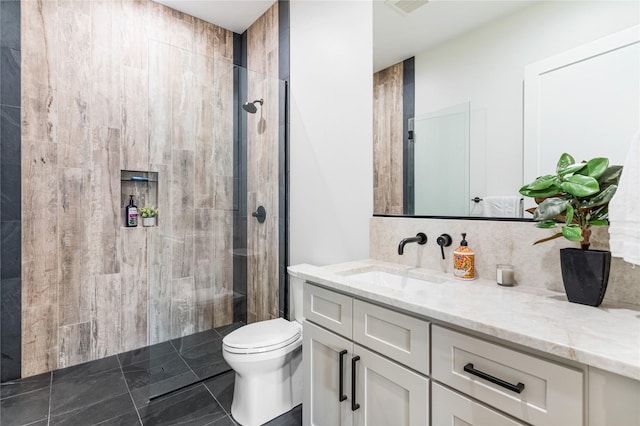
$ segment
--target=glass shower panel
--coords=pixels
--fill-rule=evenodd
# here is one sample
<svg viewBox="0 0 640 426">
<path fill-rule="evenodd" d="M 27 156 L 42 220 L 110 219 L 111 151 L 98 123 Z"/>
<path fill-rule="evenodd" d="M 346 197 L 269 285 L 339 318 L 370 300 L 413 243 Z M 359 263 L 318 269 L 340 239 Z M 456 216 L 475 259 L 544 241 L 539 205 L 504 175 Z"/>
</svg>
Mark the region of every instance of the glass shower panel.
<svg viewBox="0 0 640 426">
<path fill-rule="evenodd" d="M 145 228 L 147 245 L 148 314 L 147 321 L 149 349 L 138 367 L 147 371 L 148 382 L 140 385 L 141 397 L 154 398 L 230 370 L 222 356 L 222 337 L 247 322 L 271 318 L 260 309 L 266 303 L 268 313 L 278 312 L 278 276 L 271 278 L 272 269 L 278 270 L 278 197 L 283 196 L 278 185 L 279 157 L 271 158 L 271 151 L 278 151 L 285 116 L 280 111 L 282 83 L 276 79 L 250 72 L 227 61 L 198 54 L 159 42 L 151 42 L 149 48 L 149 150 L 148 171 L 157 173 L 157 205 L 159 213 L 156 227 Z M 252 115 L 242 108 L 243 102 L 263 99 Z M 260 224 L 252 214 L 260 204 L 266 209 L 266 220 Z"/>
<path fill-rule="evenodd" d="M 250 323 L 279 317 L 279 235 L 282 230 L 284 213 L 280 211 L 280 197 L 284 197 L 284 188 L 280 188 L 280 149 L 284 132 L 284 115 L 281 107 L 284 103 L 285 86 L 283 81 L 252 71 L 247 71 L 247 101 L 261 100 L 255 113 L 243 113 L 247 120 L 247 177 L 247 207 L 249 214 L 247 222 L 247 321 Z M 258 220 L 260 206 L 266 213 L 264 221 Z"/>
<path fill-rule="evenodd" d="M 413 125 L 414 131 L 414 169 L 415 215 L 454 216 L 467 216 L 469 212 L 469 103 L 465 103 L 428 114 L 414 119 Z"/>
</svg>

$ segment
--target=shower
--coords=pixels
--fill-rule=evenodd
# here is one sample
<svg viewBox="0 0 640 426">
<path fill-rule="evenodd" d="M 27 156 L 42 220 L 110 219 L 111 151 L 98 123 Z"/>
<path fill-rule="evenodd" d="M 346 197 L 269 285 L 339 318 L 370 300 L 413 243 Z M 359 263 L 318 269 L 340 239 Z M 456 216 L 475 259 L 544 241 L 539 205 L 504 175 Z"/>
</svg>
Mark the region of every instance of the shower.
<svg viewBox="0 0 640 426">
<path fill-rule="evenodd" d="M 259 100 L 255 100 L 252 102 L 248 102 L 248 101 L 243 104 L 242 107 L 246 112 L 253 114 L 257 112 L 257 108 L 255 104 L 258 103 L 261 105 L 263 104 L 263 99 L 257 99 Z"/>
</svg>

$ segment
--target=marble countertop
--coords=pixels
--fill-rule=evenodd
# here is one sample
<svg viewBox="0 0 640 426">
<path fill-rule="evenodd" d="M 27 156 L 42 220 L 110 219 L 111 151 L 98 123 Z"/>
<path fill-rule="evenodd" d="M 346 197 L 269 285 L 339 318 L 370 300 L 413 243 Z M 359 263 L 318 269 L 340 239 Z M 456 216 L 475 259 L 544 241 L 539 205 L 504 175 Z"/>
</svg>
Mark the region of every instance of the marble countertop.
<svg viewBox="0 0 640 426">
<path fill-rule="evenodd" d="M 368 259 L 322 267 L 305 264 L 291 266 L 287 269 L 290 275 L 353 295 L 498 338 L 563 358 L 592 366 L 640 381 L 640 309 L 632 304 L 627 306 L 604 304 L 597 308 L 567 302 L 565 294 L 546 290 L 520 286 L 502 287 L 489 280 L 460 281 L 445 273 Z M 385 285 L 377 285 L 355 274 L 372 270 L 384 271 L 410 277 L 443 282 L 426 282 L 419 287 L 400 289 Z"/>
</svg>

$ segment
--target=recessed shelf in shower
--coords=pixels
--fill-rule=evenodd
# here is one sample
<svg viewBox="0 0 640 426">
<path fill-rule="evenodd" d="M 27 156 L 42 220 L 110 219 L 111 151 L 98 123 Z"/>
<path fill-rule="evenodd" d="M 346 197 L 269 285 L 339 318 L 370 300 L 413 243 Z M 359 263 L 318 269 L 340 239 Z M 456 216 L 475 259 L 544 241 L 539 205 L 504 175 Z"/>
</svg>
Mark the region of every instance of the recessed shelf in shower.
<svg viewBox="0 0 640 426">
<path fill-rule="evenodd" d="M 121 170 L 121 204 L 123 227 L 125 224 L 125 209 L 129 202 L 130 195 L 134 195 L 134 200 L 139 209 L 146 206 L 151 206 L 158 207 L 158 172 L 125 170 Z"/>
</svg>

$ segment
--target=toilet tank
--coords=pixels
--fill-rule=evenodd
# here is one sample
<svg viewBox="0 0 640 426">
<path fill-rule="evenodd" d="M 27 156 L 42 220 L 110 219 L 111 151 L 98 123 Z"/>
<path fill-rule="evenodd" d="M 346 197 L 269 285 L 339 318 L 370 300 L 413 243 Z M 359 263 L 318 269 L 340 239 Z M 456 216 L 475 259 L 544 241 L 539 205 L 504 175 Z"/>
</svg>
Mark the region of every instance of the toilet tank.
<svg viewBox="0 0 640 426">
<path fill-rule="evenodd" d="M 289 276 L 289 320 L 292 321 L 294 320 L 300 323 L 302 323 L 304 319 L 303 314 L 303 286 L 304 280 L 293 276 Z"/>
</svg>

